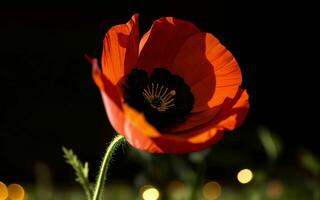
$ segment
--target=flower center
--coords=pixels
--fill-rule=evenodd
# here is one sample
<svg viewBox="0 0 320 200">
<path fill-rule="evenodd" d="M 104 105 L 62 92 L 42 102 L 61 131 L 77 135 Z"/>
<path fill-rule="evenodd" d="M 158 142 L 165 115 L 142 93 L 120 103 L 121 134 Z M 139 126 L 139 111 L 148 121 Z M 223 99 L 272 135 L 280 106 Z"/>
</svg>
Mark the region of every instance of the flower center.
<svg viewBox="0 0 320 200">
<path fill-rule="evenodd" d="M 174 127 L 178 124 L 184 122 L 192 110 L 194 103 L 194 97 L 189 86 L 184 81 L 182 77 L 170 73 L 167 69 L 161 68 L 155 68 L 151 75 L 150 75 L 145 71 L 141 69 L 133 69 L 124 80 L 123 85 L 123 93 L 125 102 L 138 111 L 143 113 L 147 121 L 160 131 Z"/>
<path fill-rule="evenodd" d="M 165 85 L 159 85 L 157 82 L 156 84 L 152 83 L 151 84 L 151 88 L 149 84 L 146 89 L 144 89 L 142 93 L 145 100 L 150 103 L 151 107 L 152 107 L 158 111 L 161 112 L 163 112 L 167 110 L 171 107 L 175 106 L 174 101 L 174 96 L 176 95 L 176 91 L 174 90 L 169 90 L 168 87 L 163 86 Z"/>
</svg>

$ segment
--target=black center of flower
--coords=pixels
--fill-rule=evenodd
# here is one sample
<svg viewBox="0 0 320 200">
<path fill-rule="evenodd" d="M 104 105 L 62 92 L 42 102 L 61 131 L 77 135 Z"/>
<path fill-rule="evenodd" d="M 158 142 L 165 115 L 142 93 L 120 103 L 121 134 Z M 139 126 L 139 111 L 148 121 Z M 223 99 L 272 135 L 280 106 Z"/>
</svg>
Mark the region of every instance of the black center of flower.
<svg viewBox="0 0 320 200">
<path fill-rule="evenodd" d="M 161 99 L 159 97 L 155 97 L 157 98 L 152 99 L 151 104 L 152 105 L 156 107 L 160 107 L 162 103 Z"/>
<path fill-rule="evenodd" d="M 184 81 L 181 77 L 170 73 L 167 69 L 161 68 L 157 68 L 148 76 L 147 72 L 141 69 L 133 69 L 126 78 L 123 85 L 124 95 L 125 101 L 131 106 L 139 111 L 144 113 L 146 120 L 159 130 L 165 130 L 185 121 L 186 117 L 190 113 L 193 108 L 194 102 L 194 97 L 189 86 Z"/>
<path fill-rule="evenodd" d="M 160 112 L 164 112 L 170 108 L 175 106 L 174 102 L 175 100 L 174 96 L 176 95 L 176 91 L 174 90 L 168 90 L 168 87 L 163 86 L 165 85 L 159 85 L 158 83 L 154 84 L 152 81 L 151 86 L 147 84 L 147 88 L 144 89 L 142 93 L 145 100 L 150 103 L 150 106 Z"/>
</svg>

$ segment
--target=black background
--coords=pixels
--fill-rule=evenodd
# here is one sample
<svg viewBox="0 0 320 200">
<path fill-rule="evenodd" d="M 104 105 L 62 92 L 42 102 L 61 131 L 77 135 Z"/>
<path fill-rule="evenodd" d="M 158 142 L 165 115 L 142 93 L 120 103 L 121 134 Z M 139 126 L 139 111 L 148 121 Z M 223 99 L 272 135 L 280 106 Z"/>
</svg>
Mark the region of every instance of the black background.
<svg viewBox="0 0 320 200">
<path fill-rule="evenodd" d="M 204 31 L 214 34 L 233 54 L 239 62 L 243 75 L 243 86 L 249 90 L 251 107 L 249 115 L 241 130 L 248 130 L 242 136 L 250 140 L 256 126 L 263 125 L 275 131 L 284 142 L 286 159 L 290 160 L 292 153 L 302 146 L 311 149 L 315 154 L 319 151 L 317 135 L 318 131 L 317 81 L 318 57 L 313 49 L 316 47 L 315 34 L 316 19 L 312 11 L 307 9 L 305 5 L 272 1 L 258 2 L 208 1 L 106 1 L 75 2 L 72 6 L 57 2 L 48 2 L 40 4 L 16 5 L 1 6 L 0 11 L 0 161 L 0 179 L 10 182 L 14 180 L 33 180 L 34 164 L 39 161 L 47 163 L 59 182 L 73 176 L 65 173 L 66 167 L 62 158 L 61 145 L 71 147 L 84 159 L 94 162 L 99 160 L 106 143 L 113 136 L 113 130 L 108 123 L 99 92 L 92 80 L 90 65 L 82 58 L 85 53 L 100 58 L 102 49 L 102 41 L 105 33 L 111 26 L 127 22 L 134 13 L 140 13 L 140 35 L 147 31 L 153 21 L 163 16 L 171 16 L 191 21 Z M 120 165 L 125 161 L 119 161 L 117 170 L 122 170 L 126 167 Z"/>
</svg>

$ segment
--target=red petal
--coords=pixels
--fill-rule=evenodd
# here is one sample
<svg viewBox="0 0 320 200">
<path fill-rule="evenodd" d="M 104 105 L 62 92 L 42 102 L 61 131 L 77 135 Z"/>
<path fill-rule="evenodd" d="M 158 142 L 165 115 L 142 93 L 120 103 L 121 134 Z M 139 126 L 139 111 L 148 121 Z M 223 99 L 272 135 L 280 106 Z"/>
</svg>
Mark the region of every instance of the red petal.
<svg viewBox="0 0 320 200">
<path fill-rule="evenodd" d="M 143 68 L 150 73 L 152 72 L 155 67 L 160 67 L 169 68 L 172 64 L 175 57 L 181 47 L 188 38 L 196 33 L 201 32 L 191 23 L 186 21 L 175 19 L 171 17 L 166 17 L 158 20 L 154 22 L 150 30 L 145 34 L 141 40 L 139 48 L 140 50 L 139 60 L 137 65 L 139 68 Z"/>
<path fill-rule="evenodd" d="M 188 85 L 190 85 L 195 98 L 195 104 L 191 115 L 187 119 L 185 123 L 177 127 L 175 131 L 183 131 L 195 127 L 213 120 L 220 109 L 220 107 L 226 98 L 234 98 L 242 81 L 241 72 L 239 67 L 235 59 L 232 55 L 213 35 L 206 33 L 198 33 L 189 38 L 184 44 L 177 55 L 171 72 L 177 74 L 184 78 Z"/>
<path fill-rule="evenodd" d="M 184 78 L 188 85 L 190 85 L 195 96 L 195 103 L 193 112 L 199 112 L 220 105 L 228 97 L 233 98 L 235 95 L 241 83 L 242 78 L 240 69 L 235 59 L 232 55 L 213 35 L 206 33 L 199 33 L 194 35 L 187 40 L 181 48 L 175 59 L 173 67 L 171 68 L 171 72 L 179 75 Z"/>
<path fill-rule="evenodd" d="M 161 148 L 162 152 L 167 153 L 184 153 L 198 151 L 204 149 L 208 147 L 214 143 L 220 140 L 225 130 L 232 130 L 240 126 L 243 122 L 248 112 L 249 106 L 248 95 L 246 91 L 247 90 L 239 89 L 234 99 L 228 99 L 224 102 L 220 111 L 212 121 L 195 128 L 186 131 L 180 132 L 180 135 L 163 135 L 160 137 L 154 139 L 155 144 Z"/>
<path fill-rule="evenodd" d="M 106 110 L 109 120 L 111 124 L 118 133 L 123 133 L 124 131 L 124 124 L 125 118 L 124 120 L 123 110 L 121 102 L 121 98 L 118 91 L 117 87 L 101 73 L 101 72 L 98 65 L 97 59 L 91 59 L 92 68 L 92 72 L 93 78 L 95 82 L 99 88 L 103 99 L 104 106 Z"/>
<path fill-rule="evenodd" d="M 239 89 L 234 99 L 230 99 L 224 103 L 221 109 L 221 112 L 217 115 L 215 120 L 218 128 L 223 129 L 229 130 L 233 130 L 241 125 L 246 117 L 247 114 L 249 109 L 249 95 L 248 95 L 246 90 L 242 89 Z"/>
<path fill-rule="evenodd" d="M 109 30 L 106 34 L 104 40 L 104 46 L 102 56 L 102 69 L 104 75 L 115 85 L 122 79 L 124 75 L 130 72 L 132 68 L 136 65 L 138 57 L 139 39 L 138 14 L 134 14 L 127 24 L 116 25 Z"/>
</svg>

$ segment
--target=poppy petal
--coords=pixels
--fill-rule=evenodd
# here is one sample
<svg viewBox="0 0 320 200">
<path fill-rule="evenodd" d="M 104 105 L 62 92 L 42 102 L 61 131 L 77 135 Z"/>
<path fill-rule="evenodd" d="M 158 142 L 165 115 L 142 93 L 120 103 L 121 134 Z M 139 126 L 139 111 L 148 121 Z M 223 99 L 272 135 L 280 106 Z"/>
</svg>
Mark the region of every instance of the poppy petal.
<svg viewBox="0 0 320 200">
<path fill-rule="evenodd" d="M 124 103 L 123 105 L 124 113 L 126 117 L 127 120 L 126 123 L 130 123 L 129 122 L 136 127 L 140 127 L 139 128 L 142 134 L 149 137 L 156 137 L 161 135 L 157 130 L 157 129 L 147 122 L 145 118 L 143 113 L 138 112 L 138 111 L 131 107 L 127 104 Z"/>
<path fill-rule="evenodd" d="M 214 108 L 207 109 L 204 111 L 200 112 L 192 113 L 187 117 L 185 122 L 182 124 L 177 125 L 176 127 L 171 130 L 172 134 L 175 134 L 181 132 L 186 131 L 190 129 L 194 128 L 201 125 L 213 120 L 218 112 L 221 108 L 221 106 L 218 106 Z"/>
<path fill-rule="evenodd" d="M 139 47 L 139 54 L 138 67 L 144 69 L 151 74 L 154 68 L 159 67 L 167 68 L 171 66 L 176 55 L 181 47 L 188 38 L 197 33 L 201 31 L 191 23 L 181 20 L 175 19 L 171 17 L 164 17 L 154 22 L 151 28 L 142 38 Z"/>
<path fill-rule="evenodd" d="M 187 135 L 187 131 L 190 134 L 197 134 L 202 127 L 216 127 L 222 129 L 232 130 L 240 125 L 244 120 L 247 114 L 249 107 L 249 97 L 246 90 L 239 88 L 236 95 L 233 99 L 227 98 L 221 106 L 217 107 L 217 111 L 213 117 L 208 117 L 205 122 L 200 124 L 195 121 L 189 120 L 193 126 L 188 128 L 190 129 L 185 129 L 185 127 L 178 129 L 173 130 L 170 134 L 180 134 Z M 192 117 L 196 119 L 198 117 L 200 118 L 205 116 L 204 114 L 200 114 Z"/>
<path fill-rule="evenodd" d="M 239 89 L 234 99 L 229 98 L 225 100 L 221 107 L 220 107 L 218 112 L 212 120 L 208 122 L 188 130 L 179 132 L 175 132 L 175 134 L 179 134 L 190 139 L 200 138 L 202 137 L 201 132 L 206 132 L 203 130 L 213 127 L 220 130 L 232 130 L 240 126 L 243 122 L 248 112 L 249 108 L 249 97 L 246 90 L 239 88 Z M 195 142 L 199 140 L 193 141 Z"/>
<path fill-rule="evenodd" d="M 180 154 L 193 152 L 200 151 L 214 144 L 219 141 L 223 136 L 223 132 L 222 130 L 214 129 L 210 129 L 206 131 L 200 136 L 198 137 L 203 141 L 201 142 L 195 142 L 195 144 L 192 140 L 183 138 L 166 136 L 162 137 L 154 138 L 154 145 L 158 146 L 160 147 L 160 151 L 152 152 L 153 153 L 163 153 Z M 204 135 L 205 134 L 208 136 L 204 137 Z"/>
<path fill-rule="evenodd" d="M 153 153 L 169 153 L 178 154 L 199 151 L 217 142 L 222 138 L 224 130 L 232 130 L 240 125 L 243 121 L 248 111 L 249 106 L 248 99 L 248 95 L 245 90 L 239 89 L 235 99 L 227 99 L 223 104 L 223 109 L 217 115 L 215 119 L 198 127 L 185 131 L 173 133 L 160 133 L 151 125 L 146 121 L 142 113 L 140 113 L 126 104 L 123 105 L 126 120 L 125 123 L 125 130 L 124 134 L 129 143 L 136 148 Z"/>
<path fill-rule="evenodd" d="M 161 137 L 161 134 L 151 125 L 146 121 L 144 115 L 133 108 L 126 104 L 123 104 L 124 112 L 126 120 L 125 119 L 124 130 L 124 135 L 129 144 L 130 144 L 136 148 L 146 151 L 155 153 L 156 152 L 162 152 L 162 150 L 153 142 L 153 138 L 156 137 Z"/>
<path fill-rule="evenodd" d="M 104 75 L 115 85 L 117 85 L 119 81 L 126 74 L 130 72 L 132 68 L 136 65 L 138 57 L 139 41 L 138 13 L 136 14 L 125 24 L 117 25 L 112 27 L 106 34 L 104 40 L 104 46 L 102 56 L 102 70 Z"/>
<path fill-rule="evenodd" d="M 111 81 L 102 74 L 98 65 L 98 63 L 97 59 L 92 59 L 88 57 L 87 56 L 87 60 L 91 62 L 92 66 L 92 74 L 93 78 L 101 93 L 105 109 L 108 117 L 111 124 L 118 133 L 122 133 L 124 132 L 124 128 L 123 126 L 125 119 L 124 120 L 123 110 L 121 102 L 121 98 L 119 94 L 118 89 Z"/>
<path fill-rule="evenodd" d="M 234 99 L 227 99 L 223 104 L 223 108 L 221 109 L 221 113 L 218 113 L 215 119 L 199 127 L 183 132 L 176 136 L 166 134 L 161 136 L 163 137 L 154 138 L 155 145 L 159 146 L 163 152 L 168 153 L 184 153 L 198 151 L 202 150 L 215 143 L 221 139 L 225 130 L 229 130 L 230 131 L 240 126 L 243 122 L 248 112 L 249 106 L 249 97 L 246 91 L 247 90 L 239 89 Z"/>
<path fill-rule="evenodd" d="M 220 107 L 226 98 L 232 98 L 235 96 L 242 81 L 241 71 L 235 59 L 229 51 L 212 35 L 208 33 L 199 33 L 190 37 L 184 44 L 177 55 L 173 66 L 171 72 L 183 77 L 190 86 L 195 97 L 195 102 L 192 114 L 188 117 L 186 122 L 176 127 L 175 131 L 183 131 L 198 126 L 214 119 L 216 114 L 220 109 Z"/>
<path fill-rule="evenodd" d="M 219 129 L 233 130 L 241 125 L 245 119 L 249 110 L 249 96 L 246 90 L 242 89 L 239 89 L 237 93 L 235 98 L 224 103 L 221 109 L 221 112 L 216 116 L 217 126 Z"/>
<path fill-rule="evenodd" d="M 199 112 L 221 105 L 222 103 L 227 97 L 232 98 L 234 97 L 242 80 L 240 69 L 235 59 L 232 55 L 212 34 L 206 33 L 199 33 L 190 37 L 181 48 L 174 61 L 174 64 L 170 71 L 184 78 L 188 85 L 190 85 L 195 98 L 195 103 L 193 112 Z"/>
<path fill-rule="evenodd" d="M 195 134 L 190 137 L 184 137 L 181 135 L 173 135 L 161 133 L 161 134 L 151 125 L 146 121 L 142 113 L 140 113 L 126 104 L 124 104 L 123 107 L 126 119 L 124 127 L 124 135 L 129 144 L 138 149 L 152 153 L 169 153 L 178 154 L 196 151 L 198 151 L 205 148 L 221 139 L 223 131 L 216 128 L 204 131 L 200 136 L 195 135 Z"/>
</svg>

